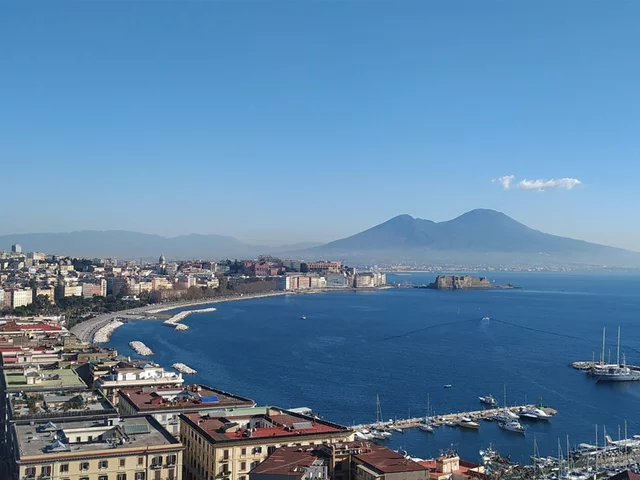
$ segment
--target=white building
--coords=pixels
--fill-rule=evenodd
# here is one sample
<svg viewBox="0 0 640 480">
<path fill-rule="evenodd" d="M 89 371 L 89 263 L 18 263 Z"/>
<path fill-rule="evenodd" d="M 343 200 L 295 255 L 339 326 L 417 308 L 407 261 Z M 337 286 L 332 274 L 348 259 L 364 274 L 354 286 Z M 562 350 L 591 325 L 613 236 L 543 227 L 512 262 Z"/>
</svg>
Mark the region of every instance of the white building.
<svg viewBox="0 0 640 480">
<path fill-rule="evenodd" d="M 20 290 L 11 290 L 11 302 L 10 307 L 14 309 L 21 306 L 25 306 L 30 305 L 33 301 L 33 296 L 31 288 L 27 288 Z"/>
</svg>

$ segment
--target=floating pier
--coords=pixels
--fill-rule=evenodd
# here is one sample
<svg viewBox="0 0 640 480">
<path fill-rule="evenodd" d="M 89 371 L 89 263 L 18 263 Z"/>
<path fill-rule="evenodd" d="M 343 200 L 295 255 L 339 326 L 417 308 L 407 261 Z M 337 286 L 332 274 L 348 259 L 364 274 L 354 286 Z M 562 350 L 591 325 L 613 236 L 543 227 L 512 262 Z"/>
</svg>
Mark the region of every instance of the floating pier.
<svg viewBox="0 0 640 480">
<path fill-rule="evenodd" d="M 149 356 L 154 355 L 154 352 L 142 342 L 140 341 L 131 341 L 130 343 L 129 341 L 129 345 L 137 354 L 145 356 Z"/>
<path fill-rule="evenodd" d="M 558 414 L 555 409 L 547 407 L 541 408 L 537 405 L 533 404 L 529 404 L 503 408 L 505 407 L 487 409 L 465 412 L 452 413 L 425 417 L 418 417 L 407 419 L 401 419 L 393 421 L 379 422 L 368 424 L 358 425 L 351 427 L 356 431 L 361 430 L 380 429 L 403 430 L 409 428 L 416 428 L 427 423 L 433 427 L 438 427 L 446 425 L 451 426 L 461 421 L 464 416 L 474 421 L 481 420 L 490 420 L 494 416 L 501 412 L 508 410 L 516 414 L 518 414 L 528 409 L 537 408 L 552 416 Z"/>
</svg>

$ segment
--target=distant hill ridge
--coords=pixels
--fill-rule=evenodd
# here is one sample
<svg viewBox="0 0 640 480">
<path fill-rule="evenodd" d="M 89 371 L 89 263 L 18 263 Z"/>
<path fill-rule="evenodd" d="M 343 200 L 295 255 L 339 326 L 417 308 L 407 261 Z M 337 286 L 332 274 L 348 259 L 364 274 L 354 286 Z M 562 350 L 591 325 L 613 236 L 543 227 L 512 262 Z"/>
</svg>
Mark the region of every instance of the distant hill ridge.
<svg viewBox="0 0 640 480">
<path fill-rule="evenodd" d="M 549 234 L 535 230 L 498 211 L 485 209 L 476 209 L 463 214 L 451 220 L 440 222 L 416 218 L 406 214 L 396 216 L 378 225 L 348 237 L 317 246 L 302 244 L 274 247 L 248 245 L 231 236 L 190 234 L 171 238 L 128 231 L 81 231 L 66 233 L 39 233 L 6 235 L 0 236 L 0 249 L 8 249 L 13 243 L 20 243 L 25 251 L 35 251 L 83 257 L 150 258 L 163 254 L 169 259 L 210 258 L 214 259 L 252 257 L 262 254 L 284 255 L 305 258 L 333 258 L 354 262 L 397 262 L 412 261 L 441 264 L 446 263 L 481 263 L 486 265 L 508 263 L 544 263 L 565 264 L 576 263 L 596 265 L 640 266 L 640 254 L 621 249 Z"/>
</svg>

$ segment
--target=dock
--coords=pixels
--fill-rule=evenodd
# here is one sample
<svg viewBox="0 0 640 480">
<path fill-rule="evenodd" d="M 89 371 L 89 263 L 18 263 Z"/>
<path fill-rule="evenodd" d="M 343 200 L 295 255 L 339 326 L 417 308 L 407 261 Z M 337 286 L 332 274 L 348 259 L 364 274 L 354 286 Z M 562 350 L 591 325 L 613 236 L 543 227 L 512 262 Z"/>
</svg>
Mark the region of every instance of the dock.
<svg viewBox="0 0 640 480">
<path fill-rule="evenodd" d="M 455 423 L 466 417 L 476 420 L 490 419 L 497 414 L 505 410 L 504 407 L 486 409 L 464 412 L 451 413 L 426 417 L 417 417 L 406 419 L 399 419 L 394 421 L 378 422 L 368 424 L 356 425 L 352 427 L 355 431 L 374 429 L 384 429 L 390 427 L 397 429 L 417 428 L 426 422 L 433 427 L 439 427 L 451 422 Z M 533 404 L 527 404 L 505 408 L 513 413 L 518 414 L 524 410 L 532 408 L 539 408 L 549 415 L 555 416 L 558 410 L 548 407 L 541 408 L 537 405 Z"/>
</svg>

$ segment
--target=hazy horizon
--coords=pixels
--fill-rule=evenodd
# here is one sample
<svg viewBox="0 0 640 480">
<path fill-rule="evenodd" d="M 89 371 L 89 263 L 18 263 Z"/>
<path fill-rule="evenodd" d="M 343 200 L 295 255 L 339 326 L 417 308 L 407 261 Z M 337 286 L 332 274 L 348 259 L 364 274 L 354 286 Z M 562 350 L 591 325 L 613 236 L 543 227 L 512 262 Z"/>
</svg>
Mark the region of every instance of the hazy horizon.
<svg viewBox="0 0 640 480">
<path fill-rule="evenodd" d="M 170 237 L 191 233 L 229 235 L 251 245 L 279 245 L 303 242 L 323 243 L 352 235 L 403 213 L 436 221 L 448 220 L 474 208 L 495 208 L 533 229 L 640 252 L 640 225 L 636 221 L 640 112 L 636 80 L 640 75 L 640 63 L 633 60 L 640 45 L 640 3 L 562 1 L 514 2 L 510 0 L 428 2 L 409 0 L 405 2 L 66 2 L 4 3 L 0 17 L 3 74 L 0 78 L 0 98 L 5 120 L 0 131 L 5 178 L 0 196 L 6 204 L 0 234 L 89 230 L 130 230 Z"/>
</svg>

